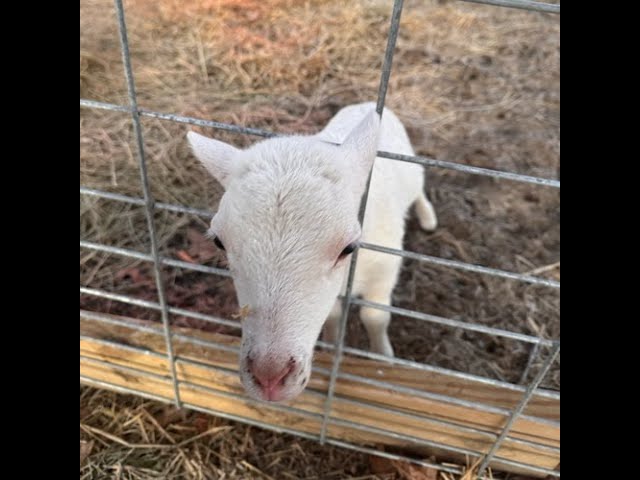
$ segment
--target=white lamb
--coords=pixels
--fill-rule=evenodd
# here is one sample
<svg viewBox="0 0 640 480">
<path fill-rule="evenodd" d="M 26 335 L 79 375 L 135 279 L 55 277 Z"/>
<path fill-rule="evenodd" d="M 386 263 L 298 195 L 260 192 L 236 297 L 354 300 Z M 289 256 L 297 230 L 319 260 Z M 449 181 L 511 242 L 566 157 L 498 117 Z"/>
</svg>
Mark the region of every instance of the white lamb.
<svg viewBox="0 0 640 480">
<path fill-rule="evenodd" d="M 424 192 L 424 173 L 421 165 L 376 157 L 377 150 L 413 155 L 413 150 L 403 125 L 391 110 L 385 109 L 381 122 L 372 102 L 345 107 L 316 135 L 272 138 L 256 143 L 245 151 L 189 131 L 187 136 L 195 155 L 225 189 L 218 211 L 211 223 L 210 233 L 218 246 L 226 251 L 239 302 L 246 314 L 243 320 L 240 362 L 240 377 L 247 392 L 255 398 L 273 401 L 287 401 L 300 394 L 309 380 L 314 346 L 324 324 L 324 341 L 333 342 L 337 335 L 342 303 L 336 298 L 345 288 L 350 254 L 360 241 L 401 250 L 405 228 L 405 215 L 414 203 L 421 228 L 431 231 L 437 226 L 436 215 Z M 401 265 L 401 257 L 363 249 L 359 253 L 352 294 L 389 306 Z M 394 356 L 387 332 L 390 319 L 388 312 L 362 307 L 359 313 L 368 333 L 371 350 L 389 356 Z M 359 205 L 373 164 L 373 171 L 363 228 L 358 221 Z"/>
</svg>

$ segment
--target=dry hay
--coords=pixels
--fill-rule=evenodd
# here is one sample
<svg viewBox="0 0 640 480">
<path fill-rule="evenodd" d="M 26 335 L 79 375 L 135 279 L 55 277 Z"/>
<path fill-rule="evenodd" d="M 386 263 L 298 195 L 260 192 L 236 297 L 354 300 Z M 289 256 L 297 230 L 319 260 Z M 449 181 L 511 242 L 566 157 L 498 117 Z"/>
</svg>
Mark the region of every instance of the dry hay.
<svg viewBox="0 0 640 480">
<path fill-rule="evenodd" d="M 129 395 L 124 395 L 88 387 L 80 387 L 80 480 L 118 479 L 125 480 L 221 479 L 236 480 L 251 478 L 267 480 L 284 479 L 325 480 L 469 480 L 471 474 L 477 470 L 477 462 L 467 465 L 462 476 L 455 475 L 403 461 L 391 460 L 333 446 L 321 446 L 318 442 L 284 434 L 274 434 L 265 430 Z M 522 477 L 511 477 L 512 480 L 527 480 Z"/>
</svg>

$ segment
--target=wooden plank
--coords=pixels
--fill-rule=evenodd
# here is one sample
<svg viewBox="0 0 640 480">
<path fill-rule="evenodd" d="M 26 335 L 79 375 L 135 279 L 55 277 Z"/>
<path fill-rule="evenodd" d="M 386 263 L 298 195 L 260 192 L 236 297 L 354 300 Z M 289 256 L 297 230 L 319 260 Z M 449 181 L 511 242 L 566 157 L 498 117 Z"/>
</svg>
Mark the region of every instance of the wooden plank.
<svg viewBox="0 0 640 480">
<path fill-rule="evenodd" d="M 428 442 L 438 442 L 452 447 L 487 452 L 505 421 L 505 416 L 439 401 L 420 398 L 340 378 L 336 385 L 337 396 L 333 404 L 332 417 L 340 420 L 354 422 L 368 427 L 406 435 Z M 326 375 L 314 374 L 309 387 L 291 406 L 309 413 L 305 415 L 281 411 L 224 395 L 225 392 L 242 395 L 243 390 L 237 375 L 237 357 L 234 353 L 174 340 L 175 353 L 181 358 L 200 362 L 203 366 L 180 362 L 176 366 L 180 380 L 197 386 L 181 385 L 181 395 L 185 401 L 194 405 L 315 434 L 319 431 L 328 381 Z M 81 369 L 81 373 L 95 379 L 171 398 L 172 390 L 170 381 L 146 377 L 121 369 L 127 367 L 167 377 L 167 360 L 119 346 L 92 340 L 81 341 Z M 395 379 L 395 372 L 403 385 L 466 399 L 485 399 L 493 405 L 513 406 L 504 399 L 511 398 L 514 403 L 519 399 L 511 391 L 429 372 L 412 370 L 413 379 L 408 368 L 352 357 L 345 359 L 343 371 L 373 378 Z M 559 452 L 545 447 L 559 447 L 559 427 L 544 421 L 520 420 L 514 426 L 514 438 L 533 440 L 541 445 L 524 444 L 508 438 L 498 452 L 498 456 L 510 460 L 552 469 L 559 463 Z M 162 336 L 140 332 L 131 328 L 108 325 L 81 319 L 81 335 L 131 345 L 161 353 L 165 352 Z M 426 455 L 435 451 L 411 441 L 346 425 L 331 424 L 328 433 L 330 437 L 361 444 L 383 444 L 406 448 Z M 238 345 L 238 338 L 179 328 L 176 332 L 228 345 Z M 558 405 L 546 398 L 539 398 L 535 410 L 555 419 Z M 315 364 L 330 366 L 331 355 L 320 351 Z M 443 458 L 460 459 L 460 455 L 448 454 L 437 448 L 436 451 Z M 485 432 L 470 431 L 464 427 L 474 427 Z M 402 412 L 411 412 L 418 416 L 408 417 Z M 106 362 L 110 365 L 98 364 L 90 359 Z M 211 370 L 208 366 L 230 370 Z M 132 325 L 141 321 L 127 319 Z M 348 399 L 363 402 L 356 405 Z M 219 391 L 202 390 L 203 387 Z"/>
</svg>

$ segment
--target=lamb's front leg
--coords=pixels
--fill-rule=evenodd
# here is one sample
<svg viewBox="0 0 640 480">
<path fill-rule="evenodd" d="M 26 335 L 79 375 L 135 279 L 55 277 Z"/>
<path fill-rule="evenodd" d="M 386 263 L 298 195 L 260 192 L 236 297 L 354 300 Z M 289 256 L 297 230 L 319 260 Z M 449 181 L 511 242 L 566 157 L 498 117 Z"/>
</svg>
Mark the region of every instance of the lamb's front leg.
<svg viewBox="0 0 640 480">
<path fill-rule="evenodd" d="M 373 275 L 369 274 L 362 295 L 364 300 L 385 305 L 391 305 L 392 292 L 396 284 L 402 261 L 401 257 L 391 257 L 380 253 L 375 257 L 373 252 L 367 252 L 370 256 L 362 259 L 373 265 L 377 264 L 377 270 Z M 371 351 L 390 357 L 394 357 L 394 351 L 388 336 L 388 328 L 391 317 L 390 313 L 382 310 L 363 306 L 360 310 L 360 317 L 367 331 Z"/>
<path fill-rule="evenodd" d="M 389 312 L 367 307 L 361 307 L 360 313 L 360 317 L 368 333 L 370 348 L 371 351 L 390 357 L 394 357 L 394 352 L 388 336 L 388 327 L 390 322 L 391 316 Z M 368 297 L 364 296 L 365 300 L 386 305 L 390 305 L 390 296 L 378 297 Z"/>
</svg>

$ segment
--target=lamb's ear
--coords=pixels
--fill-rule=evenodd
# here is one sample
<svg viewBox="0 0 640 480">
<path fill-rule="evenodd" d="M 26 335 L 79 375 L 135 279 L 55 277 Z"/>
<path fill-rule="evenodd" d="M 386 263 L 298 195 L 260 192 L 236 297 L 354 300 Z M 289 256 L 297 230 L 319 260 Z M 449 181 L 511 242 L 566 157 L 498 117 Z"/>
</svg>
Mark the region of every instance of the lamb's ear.
<svg viewBox="0 0 640 480">
<path fill-rule="evenodd" d="M 377 152 L 379 140 L 380 128 L 380 117 L 374 109 L 367 114 L 348 136 L 341 147 L 345 152 L 349 160 L 354 182 L 355 193 L 358 197 L 362 195 Z"/>
<path fill-rule="evenodd" d="M 226 188 L 234 165 L 241 150 L 238 149 L 226 143 L 203 136 L 192 131 L 187 133 L 187 138 L 194 154 L 209 172 L 222 186 Z"/>
</svg>

